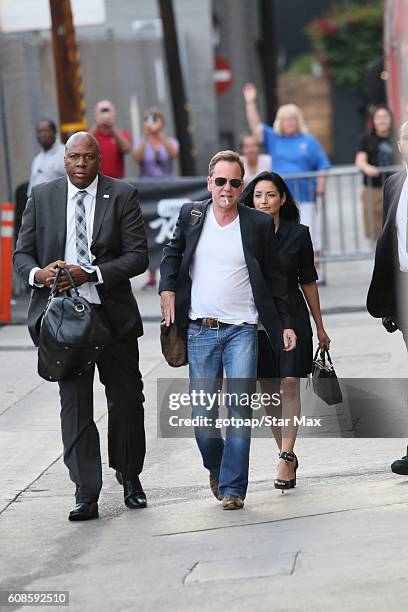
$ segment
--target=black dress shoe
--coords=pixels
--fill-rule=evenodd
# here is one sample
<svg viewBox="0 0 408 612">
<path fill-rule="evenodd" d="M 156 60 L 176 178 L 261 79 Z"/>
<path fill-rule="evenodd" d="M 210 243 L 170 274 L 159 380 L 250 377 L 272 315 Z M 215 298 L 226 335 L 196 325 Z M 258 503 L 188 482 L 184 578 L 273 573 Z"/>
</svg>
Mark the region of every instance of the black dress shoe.
<svg viewBox="0 0 408 612">
<path fill-rule="evenodd" d="M 68 520 L 73 521 L 82 521 L 95 519 L 99 517 L 98 510 L 98 504 L 95 502 L 82 502 L 77 504 L 75 508 L 71 511 L 69 515 Z"/>
<path fill-rule="evenodd" d="M 408 475 L 408 446 L 407 448 L 407 455 L 405 456 L 400 459 L 396 460 L 391 464 L 391 468 L 392 472 L 397 474 L 400 475 Z"/>
<path fill-rule="evenodd" d="M 147 500 L 145 492 L 144 493 L 141 483 L 138 477 L 135 481 L 123 481 L 124 493 L 124 502 L 127 508 L 133 509 L 146 508 L 147 504 Z"/>
</svg>

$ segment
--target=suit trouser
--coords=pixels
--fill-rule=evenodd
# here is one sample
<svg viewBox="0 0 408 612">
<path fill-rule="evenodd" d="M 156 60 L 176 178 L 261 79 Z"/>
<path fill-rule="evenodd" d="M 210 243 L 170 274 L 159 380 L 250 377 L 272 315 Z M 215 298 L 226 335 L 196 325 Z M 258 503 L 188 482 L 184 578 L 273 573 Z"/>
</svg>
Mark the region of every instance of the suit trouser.
<svg viewBox="0 0 408 612">
<path fill-rule="evenodd" d="M 98 368 L 100 380 L 104 385 L 108 409 L 108 450 L 110 467 L 121 472 L 126 480 L 134 480 L 142 470 L 145 454 L 144 409 L 143 383 L 139 367 L 139 355 L 137 339 L 120 341 L 112 337 L 96 364 Z M 61 426 L 64 451 L 64 462 L 68 468 L 71 480 L 76 484 L 76 502 L 97 501 L 102 485 L 102 473 L 99 436 L 93 417 L 93 383 L 95 366 L 79 377 L 59 382 L 61 406 Z"/>
</svg>

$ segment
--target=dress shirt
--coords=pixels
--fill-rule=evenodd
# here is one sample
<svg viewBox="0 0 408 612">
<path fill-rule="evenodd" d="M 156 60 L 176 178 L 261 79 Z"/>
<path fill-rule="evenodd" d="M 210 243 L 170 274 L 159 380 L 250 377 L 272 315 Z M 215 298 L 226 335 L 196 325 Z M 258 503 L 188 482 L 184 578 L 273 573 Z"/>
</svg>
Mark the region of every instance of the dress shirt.
<svg viewBox="0 0 408 612">
<path fill-rule="evenodd" d="M 403 272 L 408 272 L 408 267 L 407 236 L 408 194 L 408 167 L 407 169 L 407 174 L 401 192 L 396 214 L 396 227 L 398 243 L 398 252 L 400 271 Z"/>
<path fill-rule="evenodd" d="M 33 159 L 29 183 L 27 191 L 27 196 L 30 196 L 32 188 L 36 185 L 64 176 L 65 172 L 64 163 L 65 146 L 57 139 L 52 146 L 46 151 L 43 150 Z"/>
<path fill-rule="evenodd" d="M 69 264 L 77 264 L 76 239 L 75 212 L 78 191 L 83 191 L 71 183 L 67 177 L 68 186 L 67 197 L 66 220 L 66 236 L 64 260 Z M 85 189 L 87 193 L 84 200 L 87 230 L 89 257 L 91 265 L 95 258 L 90 249 L 92 238 L 98 177 L 98 174 L 92 183 Z M 100 304 L 101 302 L 95 285 L 103 283 L 102 275 L 98 266 L 89 265 L 86 269 L 87 272 L 96 271 L 99 282 L 93 283 L 84 283 L 78 287 L 79 293 L 91 303 Z M 29 284 L 32 286 L 42 286 L 34 283 L 35 272 L 41 268 L 36 267 L 31 270 L 29 277 Z"/>
</svg>

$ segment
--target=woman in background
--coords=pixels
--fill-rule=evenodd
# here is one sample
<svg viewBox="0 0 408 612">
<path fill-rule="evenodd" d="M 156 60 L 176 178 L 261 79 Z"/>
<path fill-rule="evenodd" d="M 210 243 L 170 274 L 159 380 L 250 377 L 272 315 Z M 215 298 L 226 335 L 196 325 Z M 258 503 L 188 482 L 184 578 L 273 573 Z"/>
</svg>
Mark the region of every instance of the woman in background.
<svg viewBox="0 0 408 612">
<path fill-rule="evenodd" d="M 146 110 L 144 114 L 144 136 L 135 142 L 132 154 L 133 158 L 139 165 L 139 175 L 141 178 L 160 179 L 165 179 L 174 176 L 174 160 L 179 156 L 179 143 L 175 138 L 167 136 L 164 130 L 165 126 L 165 120 L 164 116 L 159 109 L 153 107 Z M 155 289 L 157 284 L 155 268 L 148 268 L 149 277 L 142 289 Z"/>
<path fill-rule="evenodd" d="M 285 104 L 278 109 L 273 127 L 262 122 L 256 105 L 257 89 L 252 83 L 247 83 L 243 90 L 246 107 L 247 118 L 252 134 L 272 158 L 272 170 L 282 175 L 309 172 L 325 171 L 331 167 L 330 161 L 318 140 L 310 134 L 302 112 L 296 104 Z M 309 178 L 289 179 L 287 184 L 297 202 L 299 207 L 301 223 L 309 227 L 315 254 L 320 255 L 321 243 L 316 219 L 317 205 L 317 197 L 324 197 L 326 178 L 323 174 L 315 178 Z M 320 282 L 325 282 L 321 277 Z"/>
<path fill-rule="evenodd" d="M 400 157 L 397 145 L 397 136 L 390 110 L 384 106 L 377 106 L 371 114 L 371 129 L 361 137 L 355 160 L 356 166 L 362 171 L 364 183 L 362 194 L 364 223 L 367 238 L 378 239 L 382 229 L 382 186 L 389 173 L 381 172 L 381 167 L 391 166 L 400 163 Z"/>
</svg>

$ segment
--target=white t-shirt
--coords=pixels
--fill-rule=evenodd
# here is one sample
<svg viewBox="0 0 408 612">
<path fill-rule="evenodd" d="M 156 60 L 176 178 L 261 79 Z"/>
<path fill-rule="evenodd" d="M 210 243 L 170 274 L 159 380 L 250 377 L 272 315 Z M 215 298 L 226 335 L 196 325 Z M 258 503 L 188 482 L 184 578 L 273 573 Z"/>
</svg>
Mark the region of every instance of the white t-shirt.
<svg viewBox="0 0 408 612">
<path fill-rule="evenodd" d="M 56 140 L 52 146 L 46 151 L 42 151 L 33 159 L 30 178 L 26 196 L 30 196 L 32 188 L 37 185 L 60 177 L 65 176 L 64 160 L 65 146 L 60 141 Z"/>
<path fill-rule="evenodd" d="M 216 318 L 221 322 L 238 325 L 245 323 L 258 324 L 258 315 L 255 305 L 247 267 L 242 244 L 239 216 L 227 226 L 220 226 L 215 217 L 212 205 L 208 207 L 202 231 L 190 269 L 190 275 L 192 280 L 191 303 L 189 315 L 191 319 L 204 318 Z"/>
</svg>

